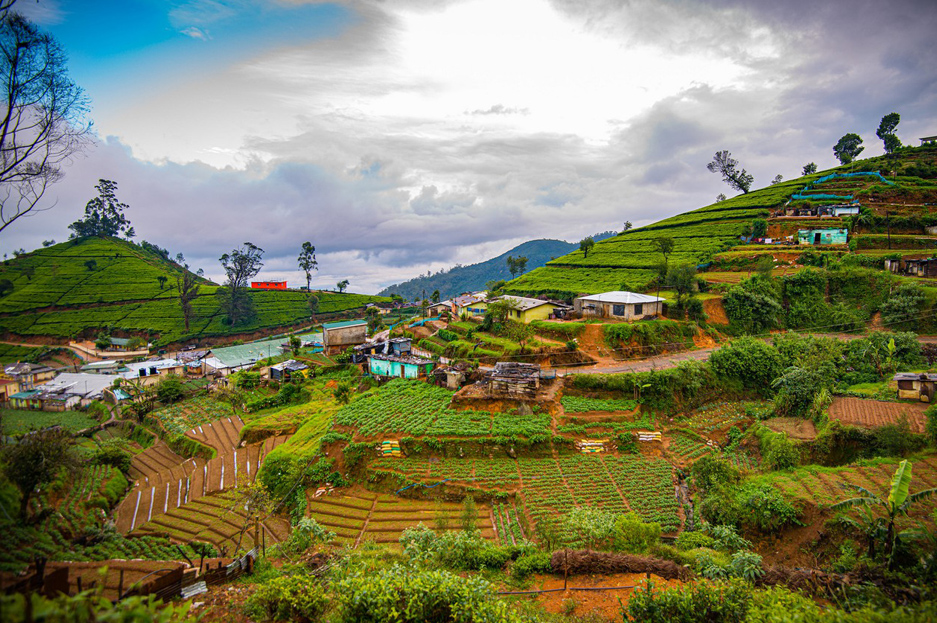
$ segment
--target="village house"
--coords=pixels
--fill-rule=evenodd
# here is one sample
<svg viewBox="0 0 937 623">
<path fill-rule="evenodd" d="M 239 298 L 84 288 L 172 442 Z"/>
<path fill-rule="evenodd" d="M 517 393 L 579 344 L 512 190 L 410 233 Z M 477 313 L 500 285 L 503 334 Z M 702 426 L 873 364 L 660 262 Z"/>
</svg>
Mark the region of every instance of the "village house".
<svg viewBox="0 0 937 623">
<path fill-rule="evenodd" d="M 185 372 L 185 364 L 176 359 L 162 359 L 156 360 L 125 364 L 127 369 L 122 375 L 125 378 L 130 379 L 156 377 L 163 377 L 172 374 L 179 376 L 183 376 Z"/>
<path fill-rule="evenodd" d="M 52 380 L 37 388 L 16 393 L 10 397 L 11 407 L 18 409 L 23 409 L 53 411 L 61 411 L 75 409 L 86 406 L 95 400 L 101 399 L 105 390 L 113 384 L 114 379 L 107 375 L 78 373 L 62 373 Z"/>
<path fill-rule="evenodd" d="M 819 245 L 824 245 L 847 244 L 848 238 L 848 233 L 847 229 L 827 228 L 798 230 L 798 244 Z"/>
<path fill-rule="evenodd" d="M 573 300 L 574 311 L 584 317 L 617 318 L 632 320 L 658 316 L 662 313 L 664 298 L 626 291 L 612 291 L 599 294 L 582 296 Z"/>
<path fill-rule="evenodd" d="M 429 315 L 433 316 L 437 316 L 444 311 L 449 311 L 453 316 L 458 318 L 464 315 L 480 315 L 484 314 L 487 308 L 486 298 L 488 293 L 484 291 L 465 293 L 461 295 L 432 305 L 427 308 Z"/>
<path fill-rule="evenodd" d="M 541 368 L 539 364 L 507 362 L 497 362 L 492 370 L 486 377 L 485 381 L 489 393 L 515 395 L 534 396 L 540 387 L 541 375 Z"/>
<path fill-rule="evenodd" d="M 884 269 L 896 274 L 902 274 L 910 276 L 927 277 L 937 277 L 937 258 L 903 258 L 899 259 L 886 259 L 884 262 Z"/>
<path fill-rule="evenodd" d="M 56 371 L 52 368 L 38 364 L 32 363 L 17 363 L 4 366 L 2 378 L 16 382 L 15 392 L 27 391 L 52 379 L 55 377 Z"/>
<path fill-rule="evenodd" d="M 251 289 L 276 290 L 287 290 L 287 280 L 282 281 L 261 281 L 251 282 Z"/>
<path fill-rule="evenodd" d="M 933 374 L 906 372 L 901 372 L 894 375 L 892 380 L 897 382 L 897 397 L 900 399 L 916 400 L 922 402 L 933 402 L 935 390 L 935 384 L 937 384 L 937 374 Z"/>
<path fill-rule="evenodd" d="M 489 304 L 500 301 L 508 302 L 512 307 L 506 318 L 527 324 L 535 320 L 544 320 L 569 311 L 570 306 L 554 302 L 517 296 L 505 295 L 488 300 Z"/>
<path fill-rule="evenodd" d="M 368 371 L 374 377 L 415 379 L 424 378 L 431 373 L 435 364 L 432 360 L 411 356 L 381 355 L 375 354 L 368 357 Z"/>
<path fill-rule="evenodd" d="M 323 344 L 326 355 L 338 354 L 348 348 L 366 343 L 367 337 L 367 322 L 363 320 L 350 320 L 323 324 Z"/>
<path fill-rule="evenodd" d="M 122 361 L 112 360 L 101 360 L 103 361 L 91 362 L 81 367 L 80 371 L 83 372 L 97 374 L 108 374 L 112 375 L 125 373 L 127 369 Z"/>
<path fill-rule="evenodd" d="M 352 358 L 353 363 L 364 363 L 369 355 L 382 355 L 405 356 L 411 355 L 412 342 L 411 338 L 403 337 L 399 337 L 377 342 L 370 342 L 360 345 L 354 347 L 354 352 Z"/>
<path fill-rule="evenodd" d="M 269 370 L 270 379 L 283 382 L 290 382 L 295 374 L 305 378 L 309 367 L 303 363 L 290 359 L 288 360 L 271 366 Z"/>
</svg>

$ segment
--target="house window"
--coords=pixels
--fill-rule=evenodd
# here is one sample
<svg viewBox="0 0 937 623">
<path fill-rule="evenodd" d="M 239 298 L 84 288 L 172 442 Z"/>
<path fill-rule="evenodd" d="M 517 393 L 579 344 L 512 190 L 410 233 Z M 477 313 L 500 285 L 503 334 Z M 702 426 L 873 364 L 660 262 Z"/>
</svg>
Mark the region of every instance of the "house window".
<svg viewBox="0 0 937 623">
<path fill-rule="evenodd" d="M 643 304 L 635 304 L 634 307 L 634 314 L 637 315 L 643 315 Z"/>
<path fill-rule="evenodd" d="M 624 316 L 625 314 L 625 306 L 623 305 L 619 305 L 615 304 L 617 305 L 613 305 L 612 314 L 616 316 Z"/>
</svg>

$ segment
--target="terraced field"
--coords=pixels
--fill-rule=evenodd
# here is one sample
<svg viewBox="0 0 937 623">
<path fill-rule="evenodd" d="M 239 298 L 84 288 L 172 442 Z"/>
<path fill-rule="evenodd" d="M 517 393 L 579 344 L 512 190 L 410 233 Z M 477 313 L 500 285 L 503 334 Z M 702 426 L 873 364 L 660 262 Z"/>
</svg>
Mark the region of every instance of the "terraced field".
<svg viewBox="0 0 937 623">
<path fill-rule="evenodd" d="M 153 518 L 133 530 L 130 536 L 164 536 L 177 543 L 189 543 L 193 541 L 209 542 L 226 555 L 233 555 L 237 552 L 251 549 L 255 544 L 253 540 L 253 528 L 234 491 L 212 493 L 198 497 L 180 506 Z M 262 521 L 267 546 L 283 541 L 289 536 L 290 528 L 288 520 L 274 516 Z"/>
<path fill-rule="evenodd" d="M 639 290 L 652 279 L 662 258 L 654 244 L 655 238 L 668 237 L 674 240 L 675 246 L 669 258 L 670 263 L 699 263 L 739 242 L 738 238 L 753 219 L 768 216 L 772 208 L 780 205 L 805 184 L 802 179 L 775 185 L 660 221 L 596 243 L 588 257 L 578 250 L 554 260 L 510 282 L 507 289 L 511 293 L 529 295 L 552 293 L 589 294 L 619 289 Z"/>
<path fill-rule="evenodd" d="M 159 254 L 122 240 L 96 237 L 69 241 L 25 254 L 0 265 L 0 279 L 10 279 L 14 290 L 0 300 L 0 315 L 5 330 L 21 336 L 43 336 L 67 339 L 86 329 L 116 330 L 149 335 L 156 332 L 155 344 L 164 344 L 192 337 L 215 336 L 292 324 L 309 318 L 306 293 L 297 291 L 248 291 L 258 314 L 250 324 L 233 327 L 224 324 L 219 304 L 218 287 L 203 279 L 200 295 L 193 303 L 193 317 L 190 330 L 186 331 L 181 309 L 176 298 L 175 279 L 183 269 Z M 345 293 L 320 292 L 318 313 L 329 314 L 363 307 L 368 304 L 390 300 L 383 297 Z"/>
<path fill-rule="evenodd" d="M 307 515 L 336 534 L 336 542 L 353 547 L 367 540 L 388 544 L 397 543 L 404 530 L 422 524 L 434 529 L 438 508 L 448 511 L 450 530 L 460 529 L 459 516 L 462 508 L 461 504 L 447 503 L 437 506 L 435 502 L 411 500 L 391 495 L 368 492 L 347 492 L 316 496 L 314 490 L 308 490 L 307 495 Z M 477 524 L 484 538 L 496 539 L 490 507 L 478 504 L 479 518 Z"/>
<path fill-rule="evenodd" d="M 646 520 L 660 522 L 665 532 L 677 531 L 681 525 L 675 493 L 671 466 L 666 460 L 633 455 L 617 457 L 593 455 L 564 455 L 554 458 L 486 459 L 439 459 L 432 462 L 425 459 L 379 459 L 370 464 L 369 470 L 375 474 L 398 473 L 413 481 L 430 485 L 449 478 L 453 483 L 489 492 L 500 491 L 517 494 L 528 514 L 535 521 L 546 516 L 558 516 L 577 506 L 594 506 L 617 512 L 636 511 Z"/>
<path fill-rule="evenodd" d="M 188 436 L 216 449 L 217 456 L 211 460 L 185 459 L 169 449 L 163 441 L 158 441 L 150 448 L 134 456 L 130 473 L 135 480 L 134 486 L 115 511 L 118 531 L 127 533 L 158 516 L 180 507 L 195 499 L 214 492 L 237 488 L 239 481 L 254 481 L 266 455 L 286 440 L 286 436 L 270 437 L 259 443 L 238 447 L 238 433 L 244 423 L 238 418 L 225 418 L 201 426 L 188 432 Z"/>
<path fill-rule="evenodd" d="M 776 473 L 766 477 L 766 481 L 780 489 L 791 498 L 817 505 L 829 505 L 860 495 L 856 490 L 841 486 L 847 483 L 863 487 L 878 495 L 885 495 L 890 487 L 890 482 L 898 463 L 898 461 L 877 463 L 873 465 L 852 465 L 840 468 L 811 467 L 798 469 L 790 473 Z M 937 486 L 937 457 L 931 456 L 920 460 L 912 461 L 912 493 Z M 929 515 L 933 508 L 933 503 L 924 502 L 917 505 L 914 515 Z"/>
</svg>

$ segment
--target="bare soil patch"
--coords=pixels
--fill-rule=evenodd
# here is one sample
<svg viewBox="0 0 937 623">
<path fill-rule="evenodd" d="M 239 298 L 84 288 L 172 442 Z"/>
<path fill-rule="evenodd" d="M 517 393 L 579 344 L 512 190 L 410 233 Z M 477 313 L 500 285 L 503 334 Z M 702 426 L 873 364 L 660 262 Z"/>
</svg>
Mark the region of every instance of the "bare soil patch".
<svg viewBox="0 0 937 623">
<path fill-rule="evenodd" d="M 924 432 L 925 420 L 924 412 L 929 405 L 922 403 L 908 403 L 888 402 L 850 397 L 836 397 L 829 410 L 830 416 L 846 424 L 869 428 L 873 428 L 898 423 L 902 417 L 906 417 L 910 426 L 911 431 L 919 434 Z"/>
<path fill-rule="evenodd" d="M 812 421 L 794 417 L 776 417 L 764 421 L 763 424 L 773 431 L 786 434 L 790 437 L 802 441 L 810 441 L 816 438 L 817 431 L 815 426 Z"/>
<path fill-rule="evenodd" d="M 730 324 L 722 303 L 722 297 L 719 298 L 707 299 L 703 301 L 703 310 L 708 316 L 708 323 L 727 325 Z"/>
<path fill-rule="evenodd" d="M 645 574 L 617 573 L 611 574 L 580 576 L 571 576 L 567 584 L 568 590 L 529 596 L 524 598 L 537 602 L 548 612 L 560 614 L 569 613 L 569 620 L 574 621 L 591 616 L 610 621 L 621 621 L 621 608 L 626 606 L 635 588 L 615 590 L 587 591 L 569 590 L 572 587 L 618 587 L 622 586 L 637 587 L 642 586 L 646 579 Z M 563 588 L 564 583 L 563 576 L 545 575 L 534 575 L 531 590 L 537 590 Z M 679 580 L 667 580 L 652 574 L 651 579 L 657 589 L 664 589 L 681 585 Z"/>
</svg>

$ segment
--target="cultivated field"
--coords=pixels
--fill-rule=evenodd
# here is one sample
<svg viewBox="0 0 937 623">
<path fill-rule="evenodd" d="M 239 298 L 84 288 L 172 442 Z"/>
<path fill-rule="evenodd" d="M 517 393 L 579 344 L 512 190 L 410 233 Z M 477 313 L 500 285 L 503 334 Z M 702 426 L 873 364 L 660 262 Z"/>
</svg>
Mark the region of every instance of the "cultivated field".
<svg viewBox="0 0 937 623">
<path fill-rule="evenodd" d="M 197 428 L 191 437 L 213 446 L 218 454 L 212 460 L 186 459 L 171 451 L 161 439 L 150 448 L 134 456 L 130 474 L 135 480 L 133 488 L 115 511 L 117 527 L 120 532 L 127 533 L 158 516 L 180 507 L 195 499 L 213 492 L 237 488 L 239 481 L 253 481 L 266 455 L 286 440 L 286 436 L 270 437 L 261 442 L 237 448 L 237 433 L 244 424 L 237 418 L 224 418 Z"/>
<path fill-rule="evenodd" d="M 254 530 L 235 491 L 227 491 L 207 494 L 153 518 L 131 532 L 131 536 L 138 535 L 164 536 L 177 543 L 187 543 L 198 541 L 210 543 L 223 553 L 233 555 L 238 551 L 249 550 L 255 545 L 253 540 Z M 262 522 L 266 545 L 270 545 L 283 541 L 289 536 L 290 526 L 286 519 L 272 516 Z"/>
<path fill-rule="evenodd" d="M 924 413 L 928 405 L 921 403 L 903 403 L 887 402 L 849 397 L 836 397 L 829 409 L 830 416 L 846 424 L 872 428 L 898 423 L 902 418 L 906 418 L 912 432 L 917 433 L 924 433 L 926 419 Z"/>
<path fill-rule="evenodd" d="M 397 473 L 415 482 L 431 485 L 447 479 L 453 484 L 486 492 L 516 493 L 529 517 L 535 522 L 544 516 L 557 517 L 578 506 L 593 506 L 616 512 L 635 511 L 647 521 L 659 521 L 665 532 L 677 531 L 681 525 L 673 478 L 673 467 L 666 460 L 639 455 L 613 456 L 591 455 L 563 455 L 553 458 L 433 459 L 378 459 L 368 466 L 374 474 Z"/>
<path fill-rule="evenodd" d="M 349 546 L 355 546 L 366 540 L 390 544 L 398 542 L 404 530 L 423 524 L 434 529 L 439 510 L 448 513 L 450 530 L 460 529 L 459 515 L 463 506 L 455 503 L 442 503 L 438 505 L 432 501 L 417 501 L 390 495 L 361 491 L 334 492 L 316 497 L 313 489 L 307 492 L 307 515 L 337 535 L 336 542 Z M 479 503 L 477 526 L 485 538 L 494 539 L 496 535 L 492 521 L 492 509 Z"/>
</svg>

